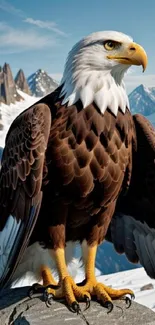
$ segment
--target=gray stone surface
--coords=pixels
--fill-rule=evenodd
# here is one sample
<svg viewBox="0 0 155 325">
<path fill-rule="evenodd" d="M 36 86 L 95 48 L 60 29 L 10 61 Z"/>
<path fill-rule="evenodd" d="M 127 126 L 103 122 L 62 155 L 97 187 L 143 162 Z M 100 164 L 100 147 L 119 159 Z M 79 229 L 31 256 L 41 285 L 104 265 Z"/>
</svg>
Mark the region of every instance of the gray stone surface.
<svg viewBox="0 0 155 325">
<path fill-rule="evenodd" d="M 81 303 L 81 309 L 83 312 L 84 317 L 81 315 L 77 315 L 69 311 L 63 302 L 53 301 L 51 307 L 47 308 L 41 297 L 36 297 L 32 299 L 27 298 L 27 292 L 28 288 L 21 288 L 19 289 L 6 290 L 2 293 L 0 297 L 0 325 L 53 325 L 63 325 L 61 324 L 70 325 L 106 325 L 110 324 L 117 325 L 135 325 L 139 324 L 142 325 L 144 324 L 151 325 L 155 324 L 155 313 L 148 308 L 134 302 L 132 303 L 131 307 L 127 309 L 124 301 L 115 301 L 114 308 L 112 312 L 108 314 L 106 309 L 102 307 L 99 303 L 95 302 L 91 302 L 91 307 L 86 311 L 84 311 L 85 304 Z"/>
</svg>

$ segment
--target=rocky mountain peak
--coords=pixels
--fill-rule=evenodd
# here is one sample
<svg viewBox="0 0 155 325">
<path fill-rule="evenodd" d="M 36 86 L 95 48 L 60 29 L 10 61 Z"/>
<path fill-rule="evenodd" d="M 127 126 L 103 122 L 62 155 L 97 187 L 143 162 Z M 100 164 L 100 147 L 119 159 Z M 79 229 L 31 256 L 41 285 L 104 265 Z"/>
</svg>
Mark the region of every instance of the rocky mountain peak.
<svg viewBox="0 0 155 325">
<path fill-rule="evenodd" d="M 12 104 L 10 103 L 14 103 L 17 101 L 21 100 L 22 98 L 18 93 L 16 87 L 13 77 L 11 69 L 9 64 L 5 63 L 0 73 L 0 102 L 2 102 L 8 105 Z"/>
<path fill-rule="evenodd" d="M 42 69 L 38 69 L 37 71 L 28 77 L 28 83 L 33 96 L 40 97 L 44 96 L 53 91 L 58 87 L 58 84 Z"/>
<path fill-rule="evenodd" d="M 131 111 L 133 114 L 138 113 L 142 114 L 146 116 L 147 116 L 155 112 L 155 87 L 146 87 L 142 84 L 133 90 L 129 96 L 129 99 Z"/>
<path fill-rule="evenodd" d="M 22 69 L 20 69 L 17 74 L 15 78 L 15 83 L 18 89 L 28 94 L 29 95 L 31 95 L 31 92 L 27 82 L 26 78 Z"/>
</svg>

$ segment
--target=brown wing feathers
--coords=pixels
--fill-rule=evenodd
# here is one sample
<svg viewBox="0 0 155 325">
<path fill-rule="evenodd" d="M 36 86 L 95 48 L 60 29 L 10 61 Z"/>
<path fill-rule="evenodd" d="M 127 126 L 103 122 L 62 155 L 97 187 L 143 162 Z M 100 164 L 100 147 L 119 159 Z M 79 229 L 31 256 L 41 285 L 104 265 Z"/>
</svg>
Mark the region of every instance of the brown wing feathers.
<svg viewBox="0 0 155 325">
<path fill-rule="evenodd" d="M 112 241 L 116 249 L 119 253 L 125 253 L 129 260 L 134 263 L 139 261 L 144 267 L 147 273 L 151 277 L 155 278 L 155 264 L 154 260 L 155 244 L 154 238 L 155 238 L 155 194 L 155 131 L 151 124 L 144 116 L 138 114 L 133 116 L 133 120 L 135 125 L 134 141 L 133 146 L 133 167 L 131 181 L 128 192 L 124 197 L 120 196 L 117 204 L 115 213 L 108 231 L 107 239 Z"/>
<path fill-rule="evenodd" d="M 5 148 L 3 154 L 2 161 L 2 165 L 0 177 L 0 230 L 3 236 L 5 233 L 5 227 L 7 222 L 6 236 L 8 236 L 8 242 L 13 230 L 17 234 L 12 237 L 12 249 L 11 254 L 8 255 L 5 262 L 7 267 L 11 265 L 9 273 L 7 275 L 5 264 L 0 272 L 2 279 L 10 274 L 12 270 L 19 261 L 19 259 L 22 255 L 24 248 L 27 244 L 35 223 L 41 201 L 41 189 L 42 183 L 46 148 L 51 124 L 51 114 L 47 105 L 43 104 L 38 104 L 27 110 L 15 119 L 7 135 Z M 7 242 L 4 246 L 4 254 L 7 249 Z M 16 221 L 12 222 L 11 215 Z"/>
</svg>

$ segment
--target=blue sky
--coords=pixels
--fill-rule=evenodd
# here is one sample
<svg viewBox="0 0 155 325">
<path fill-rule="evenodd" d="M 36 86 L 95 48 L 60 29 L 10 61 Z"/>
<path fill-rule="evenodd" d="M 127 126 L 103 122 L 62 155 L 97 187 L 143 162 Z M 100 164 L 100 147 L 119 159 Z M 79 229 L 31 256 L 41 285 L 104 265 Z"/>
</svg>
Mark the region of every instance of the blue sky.
<svg viewBox="0 0 155 325">
<path fill-rule="evenodd" d="M 145 49 L 148 55 L 149 63 L 146 71 L 143 75 L 141 68 L 137 68 L 133 67 L 125 78 L 128 91 L 129 92 L 142 82 L 147 86 L 155 86 L 155 0 L 149 0 L 145 1 L 139 0 L 135 1 L 97 0 L 93 1 L 83 0 L 73 1 L 75 0 L 42 0 L 24 1 L 18 0 L 8 1 L 0 0 L 0 64 L 3 65 L 5 61 L 10 64 L 14 77 L 20 67 L 24 70 L 26 77 L 40 68 L 44 69 L 56 79 L 60 80 L 66 58 L 68 52 L 74 44 L 76 42 L 83 37 L 95 31 L 104 30 L 116 30 L 121 31 L 132 36 L 135 42 L 140 43 Z"/>
</svg>

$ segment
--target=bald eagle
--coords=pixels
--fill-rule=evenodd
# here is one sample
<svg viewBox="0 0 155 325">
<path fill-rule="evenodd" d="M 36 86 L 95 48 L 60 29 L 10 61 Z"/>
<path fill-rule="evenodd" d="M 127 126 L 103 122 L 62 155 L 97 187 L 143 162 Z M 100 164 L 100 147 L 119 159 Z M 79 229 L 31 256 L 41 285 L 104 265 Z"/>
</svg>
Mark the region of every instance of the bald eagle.
<svg viewBox="0 0 155 325">
<path fill-rule="evenodd" d="M 147 64 L 147 55 L 141 46 L 133 42 L 132 38 L 122 33 L 113 31 L 102 31 L 91 34 L 77 43 L 69 53 L 60 86 L 53 92 L 49 94 L 20 114 L 13 122 L 7 134 L 2 159 L 0 179 L 0 279 L 2 288 L 10 283 L 25 253 L 25 265 L 32 247 L 41 242 L 44 252 L 48 252 L 48 259 L 54 260 L 59 274 L 59 281 L 56 283 L 47 261 L 38 254 L 38 260 L 33 259 L 33 267 L 36 263 L 37 271 L 42 279 L 46 300 L 51 295 L 56 298 L 65 298 L 68 305 L 73 311 L 80 311 L 79 301 L 84 300 L 88 303 L 94 295 L 111 311 L 113 307 L 112 299 L 121 298 L 127 294 L 134 295 L 130 289 L 115 290 L 97 282 L 94 270 L 97 247 L 105 239 L 112 241 L 117 251 L 124 252 L 132 262 L 140 260 L 145 267 L 148 262 L 140 250 L 142 237 L 135 235 L 135 231 L 140 231 L 145 235 L 148 229 L 146 224 L 141 225 L 139 220 L 147 220 L 147 215 L 144 211 L 141 218 L 141 211 L 136 214 L 137 199 L 141 208 L 142 196 L 146 199 L 146 207 L 153 203 L 154 177 L 154 131 L 144 117 L 137 115 L 133 117 L 130 112 L 128 99 L 123 80 L 124 74 L 131 65 L 142 65 L 144 71 Z M 77 241 L 81 244 L 85 269 L 85 281 L 80 285 L 76 284 L 67 269 L 67 258 L 65 254 L 66 245 Z M 148 246 L 152 253 L 151 242 L 148 240 Z M 26 249 L 30 249 L 27 256 Z M 134 198 L 135 204 L 131 207 Z M 149 237 L 153 236 L 151 231 Z"/>
</svg>

